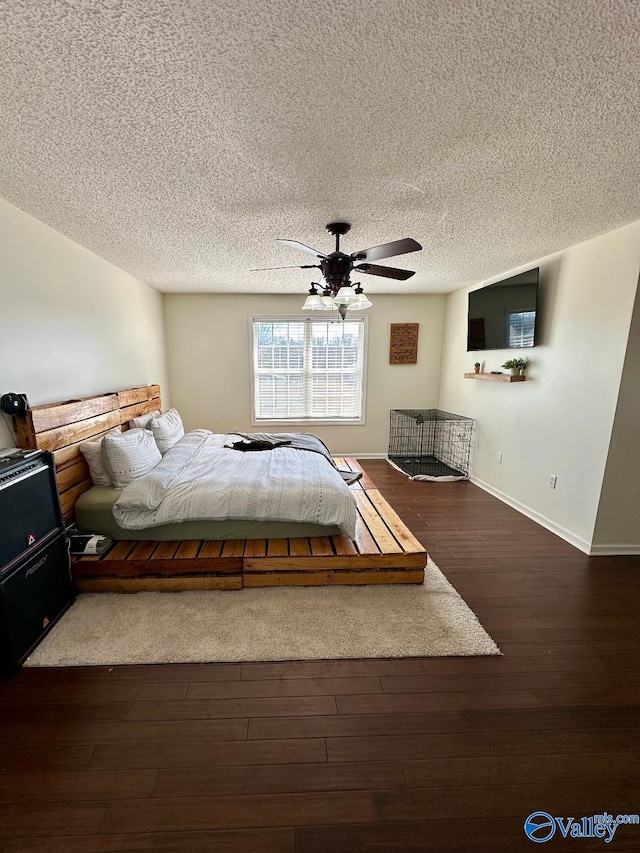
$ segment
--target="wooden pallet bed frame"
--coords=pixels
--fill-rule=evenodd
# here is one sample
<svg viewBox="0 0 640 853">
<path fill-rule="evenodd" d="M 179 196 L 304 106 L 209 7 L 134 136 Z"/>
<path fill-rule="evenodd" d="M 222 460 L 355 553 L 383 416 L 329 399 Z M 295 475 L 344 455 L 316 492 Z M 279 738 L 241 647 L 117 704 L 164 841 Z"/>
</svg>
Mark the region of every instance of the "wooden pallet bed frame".
<svg viewBox="0 0 640 853">
<path fill-rule="evenodd" d="M 423 584 L 427 556 L 424 548 L 382 496 L 374 484 L 353 458 L 336 458 L 339 465 L 361 473 L 361 478 L 351 486 L 357 503 L 357 527 L 354 541 L 345 536 L 258 540 L 120 541 L 106 555 L 73 557 L 72 570 L 79 591 L 103 592 L 170 591 L 206 589 L 236 589 L 267 586 L 399 583 Z M 79 443 L 91 438 L 98 438 L 116 426 L 126 429 L 131 418 L 161 408 L 160 386 L 152 385 L 82 399 L 35 407 L 13 421 L 22 448 L 49 450 L 54 453 L 57 479 L 65 523 L 72 523 L 76 499 L 92 485 L 88 469 L 79 449 Z"/>
<path fill-rule="evenodd" d="M 57 485 L 65 524 L 70 524 L 75 518 L 75 504 L 79 496 L 93 485 L 86 462 L 78 446 L 84 441 L 98 439 L 117 426 L 126 431 L 130 419 L 162 408 L 160 388 L 157 384 L 143 387 L 108 393 L 85 398 L 31 407 L 24 416 L 14 416 L 13 421 L 19 446 L 24 449 L 39 449 L 52 452 L 55 460 Z"/>
</svg>

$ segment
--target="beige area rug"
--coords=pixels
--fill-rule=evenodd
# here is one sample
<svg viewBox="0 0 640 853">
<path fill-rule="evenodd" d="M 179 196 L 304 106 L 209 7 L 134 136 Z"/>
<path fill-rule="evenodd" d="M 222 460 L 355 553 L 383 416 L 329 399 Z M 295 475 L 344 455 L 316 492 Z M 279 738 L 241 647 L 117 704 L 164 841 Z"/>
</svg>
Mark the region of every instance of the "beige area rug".
<svg viewBox="0 0 640 853">
<path fill-rule="evenodd" d="M 178 593 L 82 594 L 27 661 L 26 666 L 65 666 L 192 662 L 220 662 L 400 657 L 499 655 L 500 651 L 470 609 L 434 563 L 429 560 L 423 586 L 401 585 L 260 588 L 237 591 L 187 591 Z"/>
</svg>

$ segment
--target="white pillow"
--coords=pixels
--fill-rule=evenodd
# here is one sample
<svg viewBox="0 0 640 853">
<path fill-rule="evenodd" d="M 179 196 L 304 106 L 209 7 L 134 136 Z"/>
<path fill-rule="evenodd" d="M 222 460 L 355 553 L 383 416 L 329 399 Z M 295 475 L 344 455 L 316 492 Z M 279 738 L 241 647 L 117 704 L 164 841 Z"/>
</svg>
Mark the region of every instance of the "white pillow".
<svg viewBox="0 0 640 853">
<path fill-rule="evenodd" d="M 160 451 L 163 455 L 185 435 L 182 419 L 176 409 L 172 408 L 158 417 L 154 418 L 150 421 L 149 428 L 152 432 L 158 447 Z"/>
<path fill-rule="evenodd" d="M 81 442 L 79 448 L 89 468 L 90 475 L 92 480 L 95 485 L 99 485 L 112 486 L 112 478 L 105 464 L 103 448 L 103 437 L 97 440 Z M 108 434 L 121 434 L 120 427 L 116 427 Z"/>
<path fill-rule="evenodd" d="M 151 419 L 161 416 L 161 410 L 156 410 L 154 411 L 134 418 L 129 421 L 129 425 L 130 429 L 140 428 L 143 429 L 148 429 Z"/>
<path fill-rule="evenodd" d="M 117 435 L 106 435 L 103 444 L 107 468 L 110 473 L 115 488 L 122 489 L 135 479 L 142 476 L 152 469 L 160 462 L 162 457 L 151 432 L 147 430 L 133 429 Z"/>
</svg>

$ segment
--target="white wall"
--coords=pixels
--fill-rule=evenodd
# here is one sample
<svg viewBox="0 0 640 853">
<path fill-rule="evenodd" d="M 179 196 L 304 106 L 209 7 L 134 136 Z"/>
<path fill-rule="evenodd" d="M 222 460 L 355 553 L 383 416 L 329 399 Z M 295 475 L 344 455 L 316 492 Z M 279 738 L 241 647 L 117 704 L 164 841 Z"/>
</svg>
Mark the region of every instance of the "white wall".
<svg viewBox="0 0 640 853">
<path fill-rule="evenodd" d="M 165 304 L 168 359 L 173 403 L 182 414 L 187 428 L 206 427 L 218 432 L 251 430 L 250 359 L 248 316 L 306 316 L 299 311 L 305 295 L 302 287 L 300 296 L 217 294 L 165 295 Z M 338 454 L 386 453 L 388 445 L 389 410 L 393 408 L 414 407 L 436 407 L 439 392 L 445 296 L 375 295 L 369 312 L 369 329 L 366 424 L 362 426 L 289 425 L 274 426 L 273 431 L 313 430 Z M 420 324 L 418 360 L 417 365 L 389 365 L 389 325 L 393 322 L 416 322 Z"/>
<path fill-rule="evenodd" d="M 541 268 L 540 298 L 541 344 L 525 353 L 531 358 L 527 382 L 508 384 L 463 379 L 476 360 L 483 362 L 484 370 L 500 369 L 501 364 L 518 350 L 466 353 L 467 288 L 447 296 L 440 408 L 473 417 L 477 422 L 471 478 L 587 552 L 591 546 L 627 344 L 640 264 L 640 223 L 635 223 L 486 281 L 484 285 L 537 265 Z M 556 490 L 547 487 L 550 473 L 558 476 Z M 503 465 L 496 464 L 497 452 L 503 452 Z"/>
<path fill-rule="evenodd" d="M 592 546 L 592 554 L 640 554 L 640 288 L 637 293 L 610 445 L 607 460 Z"/>
<path fill-rule="evenodd" d="M 164 343 L 164 321 L 161 294 L 0 198 L 0 310 L 3 331 L 0 336 L 0 395 L 9 392 L 26 392 L 32 406 L 158 382 L 168 403 L 168 390 Z M 0 447 L 11 446 L 14 442 L 4 420 L 0 418 Z"/>
</svg>

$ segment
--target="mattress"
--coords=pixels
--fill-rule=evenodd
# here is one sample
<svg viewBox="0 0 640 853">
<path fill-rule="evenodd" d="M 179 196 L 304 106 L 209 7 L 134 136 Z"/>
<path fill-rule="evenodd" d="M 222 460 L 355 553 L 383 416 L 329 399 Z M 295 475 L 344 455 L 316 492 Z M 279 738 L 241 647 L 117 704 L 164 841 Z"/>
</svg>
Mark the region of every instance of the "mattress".
<svg viewBox="0 0 640 853">
<path fill-rule="evenodd" d="M 242 519 L 229 519 L 220 521 L 200 520 L 168 524 L 140 530 L 126 530 L 118 525 L 113 516 L 112 507 L 122 492 L 112 487 L 95 485 L 79 497 L 75 506 L 76 524 L 79 531 L 105 535 L 115 540 L 140 540 L 165 541 L 199 539 L 213 540 L 234 539 L 268 539 L 328 536 L 341 534 L 340 528 L 312 523 L 272 521 L 258 521 Z"/>
<path fill-rule="evenodd" d="M 145 530 L 163 525 L 201 519 L 210 520 L 247 519 L 337 526 L 350 538 L 355 538 L 357 517 L 356 500 L 341 475 L 325 456 L 326 448 L 319 442 L 322 452 L 311 452 L 291 446 L 279 446 L 264 452 L 243 452 L 225 447 L 232 435 L 216 434 L 204 429 L 197 429 L 188 433 L 169 449 L 155 466 L 141 476 L 135 477 L 122 491 L 113 508 L 114 519 L 124 530 Z"/>
</svg>

